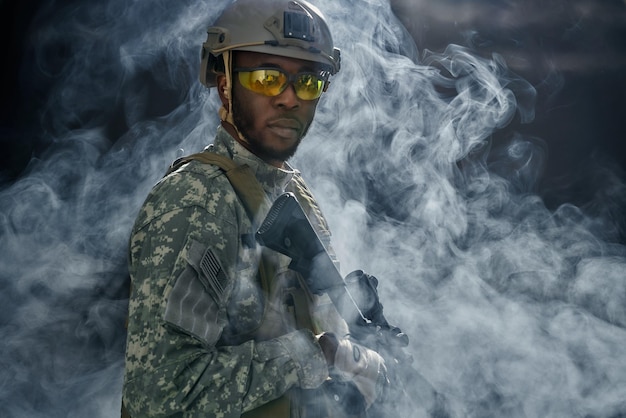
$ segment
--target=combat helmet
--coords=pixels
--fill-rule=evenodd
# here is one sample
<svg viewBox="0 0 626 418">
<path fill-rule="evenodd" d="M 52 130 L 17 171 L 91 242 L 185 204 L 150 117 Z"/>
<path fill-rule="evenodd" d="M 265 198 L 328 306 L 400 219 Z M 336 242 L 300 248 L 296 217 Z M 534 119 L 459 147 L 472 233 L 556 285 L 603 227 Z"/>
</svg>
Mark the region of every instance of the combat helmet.
<svg viewBox="0 0 626 418">
<path fill-rule="evenodd" d="M 323 15 L 315 6 L 303 0 L 239 0 L 229 6 L 211 27 L 207 29 L 208 36 L 202 47 L 201 55 L 200 82 L 208 87 L 216 86 L 216 74 L 224 72 L 223 62 L 230 56 L 230 52 L 235 50 L 257 52 L 317 62 L 327 67 L 331 75 L 337 73 L 340 68 L 340 50 L 334 46 L 331 34 Z"/>
</svg>

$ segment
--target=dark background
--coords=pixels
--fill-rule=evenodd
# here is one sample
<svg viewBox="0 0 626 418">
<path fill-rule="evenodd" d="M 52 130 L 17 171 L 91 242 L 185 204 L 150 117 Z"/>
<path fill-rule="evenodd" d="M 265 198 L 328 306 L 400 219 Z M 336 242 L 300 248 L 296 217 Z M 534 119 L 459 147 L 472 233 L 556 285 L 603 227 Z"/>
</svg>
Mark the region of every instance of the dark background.
<svg viewBox="0 0 626 418">
<path fill-rule="evenodd" d="M 479 54 L 489 58 L 494 53 L 502 55 L 510 69 L 530 82 L 537 90 L 536 116 L 531 124 L 522 124 L 515 121 L 499 134 L 506 135 L 515 130 L 542 139 L 547 145 L 547 162 L 537 190 L 549 208 L 553 209 L 566 202 L 580 206 L 589 214 L 606 216 L 616 223 L 618 230 L 614 238 L 626 243 L 626 192 L 624 188 L 626 165 L 626 30 L 626 3 L 622 0 L 523 0 L 497 1 L 487 0 L 445 1 L 391 0 L 392 7 L 416 42 L 418 49 L 441 50 L 451 43 L 469 46 Z"/>
<path fill-rule="evenodd" d="M 496 52 L 504 57 L 510 69 L 530 82 L 537 90 L 536 115 L 533 122 L 524 125 L 514 120 L 499 136 L 515 131 L 540 138 L 547 144 L 548 158 L 537 191 L 552 210 L 565 202 L 573 203 L 592 215 L 602 215 L 616 224 L 615 235 L 608 239 L 626 243 L 626 197 L 624 191 L 626 164 L 626 147 L 624 141 L 626 102 L 626 3 L 622 0 L 527 0 L 507 1 L 473 0 L 458 1 L 391 0 L 392 7 L 413 37 L 419 50 L 443 51 L 449 43 L 468 46 L 487 58 Z M 3 50 L 2 103 L 0 113 L 0 187 L 6 187 L 22 175 L 30 160 L 42 154 L 50 144 L 45 141 L 45 116 L 40 113 L 49 88 L 55 81 L 55 68 L 38 69 L 34 53 L 33 31 L 58 7 L 70 5 L 71 1 L 45 2 L 39 0 L 1 1 Z M 160 108 L 146 110 L 155 113 L 163 112 L 170 101 L 173 108 L 178 97 L 166 91 L 158 91 Z M 67 52 L 60 44 L 57 49 L 45 52 L 56 56 L 59 69 Z M 113 132 L 125 130 L 113 118 L 110 123 Z"/>
</svg>

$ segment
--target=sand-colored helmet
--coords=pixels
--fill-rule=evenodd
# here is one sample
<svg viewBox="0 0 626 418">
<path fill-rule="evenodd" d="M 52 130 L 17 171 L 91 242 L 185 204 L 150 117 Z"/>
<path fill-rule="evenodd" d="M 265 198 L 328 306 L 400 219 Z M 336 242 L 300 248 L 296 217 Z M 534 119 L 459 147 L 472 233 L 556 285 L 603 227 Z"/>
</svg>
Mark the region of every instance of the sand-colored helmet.
<svg viewBox="0 0 626 418">
<path fill-rule="evenodd" d="M 216 74 L 224 72 L 221 55 L 225 52 L 235 50 L 257 52 L 306 60 L 320 63 L 326 66 L 331 74 L 338 73 L 340 66 L 340 50 L 334 46 L 330 31 L 322 14 L 316 7 L 303 0 L 238 0 L 227 8 L 208 31 L 207 41 L 203 43 L 201 55 L 200 81 L 207 87 L 216 86 Z"/>
</svg>

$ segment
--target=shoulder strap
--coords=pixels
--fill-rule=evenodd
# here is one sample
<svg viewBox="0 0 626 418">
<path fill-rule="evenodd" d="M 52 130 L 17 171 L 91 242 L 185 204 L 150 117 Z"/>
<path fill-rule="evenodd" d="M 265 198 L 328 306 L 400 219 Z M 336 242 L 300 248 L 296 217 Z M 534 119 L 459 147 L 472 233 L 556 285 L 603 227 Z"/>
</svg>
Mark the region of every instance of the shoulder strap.
<svg viewBox="0 0 626 418">
<path fill-rule="evenodd" d="M 261 218 L 269 209 L 271 205 L 261 185 L 256 178 L 250 167 L 246 165 L 238 165 L 228 157 L 216 154 L 212 152 L 205 151 L 184 157 L 178 159 L 172 163 L 166 174 L 167 175 L 181 167 L 183 165 L 194 160 L 207 164 L 216 165 L 224 171 L 235 191 L 240 198 L 249 217 L 256 225 L 260 225 L 263 219 Z"/>
</svg>

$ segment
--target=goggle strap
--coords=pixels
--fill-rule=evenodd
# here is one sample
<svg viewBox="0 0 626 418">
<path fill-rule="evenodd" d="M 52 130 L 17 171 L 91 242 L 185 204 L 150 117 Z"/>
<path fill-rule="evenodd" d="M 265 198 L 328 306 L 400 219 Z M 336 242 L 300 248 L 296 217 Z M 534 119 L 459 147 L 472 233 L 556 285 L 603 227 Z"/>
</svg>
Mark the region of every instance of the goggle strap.
<svg viewBox="0 0 626 418">
<path fill-rule="evenodd" d="M 230 69 L 232 68 L 233 55 L 231 51 L 225 51 L 223 54 L 223 58 L 225 70 L 226 88 L 226 92 L 228 104 L 226 109 L 223 105 L 218 109 L 218 113 L 221 120 L 233 126 L 240 140 L 247 144 L 249 142 L 240 131 L 234 121 L 233 113 L 232 82 L 233 74 Z"/>
</svg>

